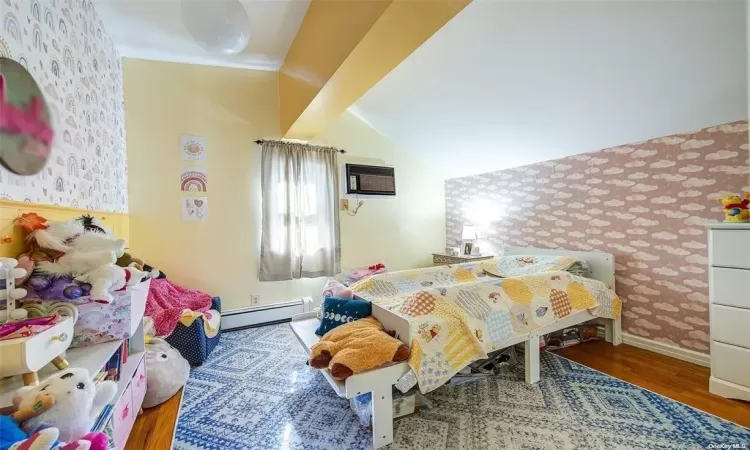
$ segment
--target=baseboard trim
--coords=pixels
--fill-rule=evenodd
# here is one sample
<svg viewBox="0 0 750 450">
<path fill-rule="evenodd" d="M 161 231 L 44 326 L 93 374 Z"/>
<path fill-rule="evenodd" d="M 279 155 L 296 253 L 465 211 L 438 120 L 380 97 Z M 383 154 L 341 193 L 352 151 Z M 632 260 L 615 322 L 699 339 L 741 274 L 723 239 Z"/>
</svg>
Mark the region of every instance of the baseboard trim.
<svg viewBox="0 0 750 450">
<path fill-rule="evenodd" d="M 239 326 L 232 328 L 226 329 L 221 331 L 227 333 L 237 331 L 248 330 L 246 329 L 256 328 L 273 325 L 281 324 L 286 323 L 290 323 L 292 319 L 284 319 L 276 320 L 268 322 L 258 323 L 246 325 Z"/>
<path fill-rule="evenodd" d="M 750 387 L 746 387 L 722 380 L 711 376 L 709 382 L 709 391 L 713 394 L 728 398 L 737 399 L 745 401 L 750 401 Z"/>
<path fill-rule="evenodd" d="M 660 342 L 627 333 L 622 333 L 623 339 L 623 343 L 629 345 L 681 360 L 706 367 L 710 367 L 711 363 L 709 354 L 702 353 L 692 350 L 686 349 L 665 343 Z"/>
<path fill-rule="evenodd" d="M 305 297 L 298 300 L 254 307 L 226 310 L 222 312 L 221 323 L 221 327 L 222 331 L 229 331 L 286 322 L 290 321 L 293 315 L 305 312 L 312 310 L 312 298 Z"/>
</svg>

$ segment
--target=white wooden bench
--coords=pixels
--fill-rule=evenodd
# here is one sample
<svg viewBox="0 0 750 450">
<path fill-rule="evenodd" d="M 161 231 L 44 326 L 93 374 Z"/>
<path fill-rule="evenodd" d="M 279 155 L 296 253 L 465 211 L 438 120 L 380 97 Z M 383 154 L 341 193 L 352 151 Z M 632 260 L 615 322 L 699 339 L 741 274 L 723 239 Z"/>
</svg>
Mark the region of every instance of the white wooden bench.
<svg viewBox="0 0 750 450">
<path fill-rule="evenodd" d="M 320 371 L 339 397 L 349 399 L 368 392 L 372 392 L 372 418 L 373 446 L 378 449 L 393 442 L 393 416 L 392 393 L 393 385 L 410 370 L 406 361 L 384 366 L 377 369 L 353 375 L 343 381 L 338 381 L 333 378 L 328 370 Z M 320 324 L 316 316 L 316 311 L 293 316 L 291 326 L 298 339 L 309 353 L 311 348 L 321 338 L 314 333 Z"/>
</svg>

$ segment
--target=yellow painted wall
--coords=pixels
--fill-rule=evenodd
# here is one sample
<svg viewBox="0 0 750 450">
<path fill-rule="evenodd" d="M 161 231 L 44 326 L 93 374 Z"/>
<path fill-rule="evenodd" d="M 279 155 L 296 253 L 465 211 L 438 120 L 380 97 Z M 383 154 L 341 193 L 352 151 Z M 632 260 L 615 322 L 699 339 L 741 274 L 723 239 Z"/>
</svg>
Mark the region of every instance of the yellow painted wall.
<svg viewBox="0 0 750 450">
<path fill-rule="evenodd" d="M 260 244 L 260 149 L 252 142 L 257 139 L 278 137 L 277 73 L 126 59 L 123 64 L 129 179 L 131 253 L 164 270 L 174 282 L 221 296 L 226 309 L 250 306 L 250 294 L 260 294 L 262 304 L 287 301 L 309 295 L 317 299 L 325 279 L 259 283 L 257 274 Z M 429 265 L 430 252 L 440 250 L 444 244 L 444 211 L 443 180 L 426 172 L 421 164 L 396 148 L 387 140 L 353 116 L 346 114 L 322 135 L 320 141 L 345 148 L 350 152 L 347 157 L 367 162 L 380 161 L 396 166 L 398 196 L 394 199 L 366 201 L 357 217 L 341 216 L 342 262 L 346 266 L 383 262 L 397 269 Z M 183 133 L 207 137 L 208 221 L 187 222 L 181 220 L 179 179 L 182 165 L 179 151 L 179 136 Z"/>
<path fill-rule="evenodd" d="M 342 267 L 355 267 L 381 261 L 386 263 L 392 271 L 431 265 L 431 253 L 443 251 L 445 240 L 445 213 L 444 180 L 428 169 L 424 163 L 398 148 L 390 141 L 349 112 L 346 112 L 321 135 L 310 143 L 329 145 L 344 149 L 349 153 L 339 157 L 339 163 L 382 164 L 393 166 L 395 170 L 397 194 L 394 198 L 365 200 L 357 215 L 353 217 L 341 212 Z M 355 202 L 350 200 L 352 210 Z"/>
</svg>

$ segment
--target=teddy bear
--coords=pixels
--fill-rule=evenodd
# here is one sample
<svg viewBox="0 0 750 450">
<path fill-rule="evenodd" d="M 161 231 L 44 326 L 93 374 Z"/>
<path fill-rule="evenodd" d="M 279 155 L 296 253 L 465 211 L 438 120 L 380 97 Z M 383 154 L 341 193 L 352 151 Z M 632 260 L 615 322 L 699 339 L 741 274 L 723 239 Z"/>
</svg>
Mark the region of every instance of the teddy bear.
<svg viewBox="0 0 750 450">
<path fill-rule="evenodd" d="M 311 367 L 318 369 L 328 368 L 333 378 L 341 382 L 352 375 L 376 368 L 389 362 L 398 362 L 408 360 L 410 353 L 409 349 L 405 344 L 386 333 L 381 323 L 371 315 L 362 319 L 356 320 L 337 327 L 326 333 L 321 340 L 312 346 L 309 363 Z"/>
<path fill-rule="evenodd" d="M 21 426 L 24 432 L 31 434 L 43 427 L 53 427 L 59 429 L 59 439 L 66 442 L 78 440 L 88 435 L 97 417 L 105 406 L 113 400 L 117 391 L 117 384 L 112 381 L 103 381 L 97 384 L 93 382 L 87 369 L 81 368 L 67 368 L 49 377 L 36 386 L 26 386 L 19 389 L 12 399 L 15 410 L 26 410 L 34 405 L 38 400 L 38 396 L 42 393 L 51 395 L 55 400 L 54 405 L 42 413 L 23 422 Z"/>
<path fill-rule="evenodd" d="M 750 221 L 750 192 L 744 192 L 744 199 L 737 195 L 728 196 L 721 199 L 720 200 L 724 208 L 725 218 L 725 222 L 740 223 Z"/>
</svg>

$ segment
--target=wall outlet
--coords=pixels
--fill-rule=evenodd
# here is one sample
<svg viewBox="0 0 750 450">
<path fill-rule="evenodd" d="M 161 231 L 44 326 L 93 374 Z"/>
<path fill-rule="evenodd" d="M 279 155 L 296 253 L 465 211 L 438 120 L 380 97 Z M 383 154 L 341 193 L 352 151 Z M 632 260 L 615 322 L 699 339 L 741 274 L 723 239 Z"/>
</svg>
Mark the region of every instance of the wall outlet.
<svg viewBox="0 0 750 450">
<path fill-rule="evenodd" d="M 260 304 L 260 295 L 256 294 L 252 294 L 251 297 L 251 304 L 254 306 L 256 306 Z"/>
<path fill-rule="evenodd" d="M 349 200 L 347 199 L 341 199 L 340 202 L 340 209 L 343 211 L 348 211 L 349 207 Z"/>
</svg>

